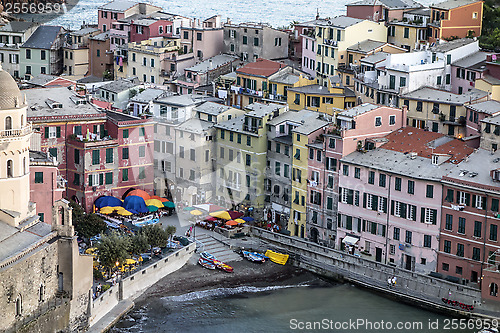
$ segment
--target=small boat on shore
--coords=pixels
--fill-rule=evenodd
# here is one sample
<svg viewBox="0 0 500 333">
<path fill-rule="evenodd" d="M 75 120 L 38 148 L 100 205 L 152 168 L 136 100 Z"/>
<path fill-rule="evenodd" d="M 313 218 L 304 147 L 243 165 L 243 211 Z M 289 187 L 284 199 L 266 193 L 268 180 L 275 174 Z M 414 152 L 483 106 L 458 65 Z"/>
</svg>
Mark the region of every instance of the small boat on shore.
<svg viewBox="0 0 500 333">
<path fill-rule="evenodd" d="M 248 260 L 252 262 L 264 263 L 266 258 L 265 256 L 259 253 L 255 252 L 246 251 L 242 251 L 243 256 Z"/>
<path fill-rule="evenodd" d="M 275 252 L 271 250 L 267 250 L 265 255 L 270 258 L 270 260 L 278 264 L 285 265 L 289 257 L 289 256 L 287 253 L 286 255 L 281 253 Z"/>
<path fill-rule="evenodd" d="M 233 272 L 233 268 L 230 266 L 220 261 L 215 259 L 214 261 L 213 259 L 213 264 L 218 268 L 225 271 L 226 272 Z"/>
<path fill-rule="evenodd" d="M 205 259 L 208 260 L 212 261 L 216 260 L 215 256 L 214 256 L 206 251 L 204 251 L 200 253 L 200 257 Z"/>
<path fill-rule="evenodd" d="M 198 261 L 199 264 L 203 267 L 207 269 L 214 270 L 215 270 L 216 266 L 213 262 L 213 261 L 208 260 L 203 258 L 204 257 L 200 257 Z"/>
</svg>

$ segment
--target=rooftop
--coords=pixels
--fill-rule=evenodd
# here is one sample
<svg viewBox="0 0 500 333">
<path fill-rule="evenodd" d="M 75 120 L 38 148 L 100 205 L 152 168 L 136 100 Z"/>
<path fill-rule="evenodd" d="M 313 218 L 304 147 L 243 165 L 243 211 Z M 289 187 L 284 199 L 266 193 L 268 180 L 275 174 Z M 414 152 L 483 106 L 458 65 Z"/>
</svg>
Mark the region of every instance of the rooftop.
<svg viewBox="0 0 500 333">
<path fill-rule="evenodd" d="M 87 103 L 83 104 L 76 104 L 76 101 L 84 101 L 85 99 L 67 88 L 63 87 L 57 87 L 53 88 L 41 88 L 24 90 L 28 104 L 27 117 L 68 116 L 90 116 L 103 118 L 104 114 L 91 104 Z M 57 107 L 52 106 L 57 103 Z"/>
<path fill-rule="evenodd" d="M 383 61 L 384 60 L 388 57 L 389 53 L 381 51 L 382 52 L 378 52 L 372 55 L 370 55 L 360 60 L 362 62 L 374 65 L 379 62 Z"/>
<path fill-rule="evenodd" d="M 308 118 L 306 122 L 292 130 L 293 133 L 296 133 L 304 135 L 308 135 L 332 123 L 328 121 L 320 114 L 315 118 L 309 119 Z"/>
<path fill-rule="evenodd" d="M 432 5 L 429 7 L 434 8 L 446 10 L 452 9 L 478 2 L 480 2 L 480 0 L 449 0 L 436 4 Z"/>
<path fill-rule="evenodd" d="M 419 100 L 432 102 L 449 104 L 462 105 L 468 102 L 476 100 L 488 96 L 488 93 L 474 88 L 460 95 L 456 94 L 450 92 L 429 87 L 423 87 L 400 97 L 403 98 Z"/>
<path fill-rule="evenodd" d="M 64 32 L 63 28 L 60 26 L 39 26 L 26 42 L 22 46 L 23 48 L 46 49 L 50 49 L 60 34 Z"/>
<path fill-rule="evenodd" d="M 176 130 L 183 131 L 196 134 L 201 134 L 206 133 L 206 131 L 212 127 L 213 127 L 214 123 L 207 121 L 199 119 L 193 118 L 190 119 L 184 122 L 177 127 L 176 126 Z"/>
<path fill-rule="evenodd" d="M 269 81 L 274 82 L 281 83 L 289 85 L 293 85 L 294 84 L 299 80 L 301 72 L 297 71 L 298 72 L 285 71 L 281 71 L 269 77 Z"/>
<path fill-rule="evenodd" d="M 33 245 L 51 233 L 51 225 L 41 222 L 39 222 L 28 228 L 22 231 L 1 221 L 0 226 L 2 232 L 0 235 L 0 261 L 4 260 L 28 249 Z"/>
<path fill-rule="evenodd" d="M 132 102 L 147 103 L 148 103 L 159 97 L 164 94 L 167 93 L 165 90 L 152 88 L 147 88 L 129 100 Z"/>
<path fill-rule="evenodd" d="M 319 112 L 304 109 L 297 112 L 295 111 L 289 111 L 285 112 L 277 117 L 275 117 L 267 123 L 268 125 L 275 126 L 288 122 L 298 124 L 296 125 L 304 124 L 306 120 L 313 118 L 317 118 L 319 116 Z"/>
<path fill-rule="evenodd" d="M 342 28 L 344 29 L 364 21 L 364 20 L 356 18 L 349 17 L 344 15 L 339 15 L 341 16 L 336 16 L 332 18 L 321 20 L 316 20 L 316 25 L 327 26 Z"/>
<path fill-rule="evenodd" d="M 292 87 L 288 89 L 288 91 L 297 92 L 308 94 L 314 94 L 326 96 L 340 96 L 353 97 L 355 96 L 354 92 L 351 89 L 343 87 L 344 91 L 343 93 L 331 93 L 328 88 L 321 85 L 315 84 L 311 85 L 310 85 L 299 87 Z"/>
<path fill-rule="evenodd" d="M 34 151 L 30 150 L 29 153 L 30 163 L 40 164 L 47 164 L 56 166 L 56 164 L 54 164 L 54 159 L 48 155 L 51 153 L 47 153 L 39 151 Z"/>
<path fill-rule="evenodd" d="M 375 41 L 373 40 L 368 39 L 353 45 L 347 48 L 347 51 L 358 52 L 363 53 L 365 54 L 373 51 L 387 44 L 386 42 Z"/>
<path fill-rule="evenodd" d="M 204 95 L 185 94 L 183 95 L 179 95 L 169 96 L 157 99 L 155 102 L 182 107 L 193 105 L 201 104 L 202 102 L 211 101 L 215 102 L 220 100 L 219 99 L 212 97 Z"/>
<path fill-rule="evenodd" d="M 249 116 L 258 118 L 262 118 L 271 113 L 284 107 L 283 105 L 272 103 L 265 105 L 267 104 L 256 103 L 252 103 L 243 108 L 247 111 L 246 115 Z"/>
<path fill-rule="evenodd" d="M 500 112 L 500 102 L 493 100 L 490 100 L 482 102 L 473 104 L 467 106 L 468 109 L 471 109 L 478 112 L 485 113 L 491 115 L 495 115 Z"/>
<path fill-rule="evenodd" d="M 497 116 L 493 116 L 485 118 L 480 122 L 488 123 L 494 125 L 500 125 L 500 115 L 495 115 Z"/>
<path fill-rule="evenodd" d="M 223 54 L 219 55 L 217 55 L 202 62 L 194 66 L 184 69 L 188 71 L 199 72 L 204 73 L 217 68 L 231 62 L 239 60 L 239 57 Z"/>
<path fill-rule="evenodd" d="M 117 112 L 108 110 L 106 110 L 106 115 L 107 115 L 109 119 L 113 120 L 115 122 L 121 122 L 138 120 L 142 120 L 147 121 L 147 120 L 131 115 L 126 114 L 121 112 Z"/>
<path fill-rule="evenodd" d="M 286 135 L 282 136 L 278 136 L 273 139 L 273 141 L 287 145 L 292 145 L 293 143 L 292 135 Z"/>
<path fill-rule="evenodd" d="M 236 70 L 237 74 L 251 75 L 265 77 L 267 77 L 277 72 L 281 69 L 286 67 L 286 65 L 282 63 L 265 59 L 260 58 L 253 62 L 249 63 L 246 65 Z"/>
<path fill-rule="evenodd" d="M 340 116 L 344 116 L 352 118 L 365 113 L 372 110 L 379 108 L 380 106 L 373 104 L 369 103 L 365 103 L 346 110 L 339 113 Z"/>
<path fill-rule="evenodd" d="M 118 79 L 120 80 L 112 81 L 104 85 L 99 88 L 100 89 L 106 90 L 115 93 L 120 93 L 124 91 L 129 90 L 138 86 L 139 86 L 139 82 L 132 82 L 131 80 L 123 79 Z"/>
<path fill-rule="evenodd" d="M 478 43 L 478 42 L 471 38 L 461 38 L 463 39 L 458 39 L 447 42 L 439 43 L 438 44 L 428 49 L 433 52 L 438 52 L 445 53 L 472 43 Z"/>
<path fill-rule="evenodd" d="M 39 24 L 34 22 L 16 21 L 12 21 L 1 27 L 0 28 L 0 32 L 16 32 L 20 33 L 24 32 L 34 26 L 38 25 Z"/>
<path fill-rule="evenodd" d="M 431 11 L 429 8 L 421 7 L 423 8 L 412 9 L 414 10 L 405 11 L 405 13 L 413 15 L 428 16 L 430 17 L 431 13 Z"/>
<path fill-rule="evenodd" d="M 121 0 L 117 0 L 108 3 L 99 7 L 98 9 L 102 10 L 121 11 L 125 11 L 139 4 L 140 3 L 133 1 Z"/>
<path fill-rule="evenodd" d="M 493 187 L 500 188 L 500 183 L 493 181 L 489 171 L 500 168 L 500 151 L 497 151 L 493 154 L 489 151 L 480 148 L 470 155 L 468 158 L 452 168 L 446 176 L 450 178 L 458 179 L 459 181 L 470 182 Z"/>
<path fill-rule="evenodd" d="M 449 161 L 455 165 L 460 162 L 475 150 L 466 145 L 464 141 L 448 137 L 443 134 L 427 131 L 421 129 L 410 127 L 406 127 L 388 134 L 385 138 L 389 141 L 381 146 L 381 148 L 406 154 L 415 153 L 419 156 L 430 160 L 433 154 L 437 154 L 450 155 L 451 157 Z"/>
<path fill-rule="evenodd" d="M 485 63 L 487 54 L 483 52 L 479 51 L 452 63 L 452 65 L 459 67 L 466 68 L 470 68 L 474 66 L 474 67 L 478 65 L 483 65 L 485 68 L 484 64 Z"/>
<path fill-rule="evenodd" d="M 231 108 L 232 107 L 221 104 L 215 103 L 216 102 L 207 101 L 195 107 L 194 111 L 197 111 L 202 113 L 216 116 L 227 111 L 231 109 Z"/>
<path fill-rule="evenodd" d="M 348 4 L 346 5 L 349 6 L 375 6 L 382 5 L 390 9 L 399 9 L 418 8 L 422 7 L 422 5 L 418 3 L 411 0 L 363 0 Z"/>
<path fill-rule="evenodd" d="M 109 29 L 108 31 L 101 33 L 91 37 L 92 40 L 105 41 L 109 38 L 109 33 L 110 35 Z"/>
<path fill-rule="evenodd" d="M 495 85 L 500 85 L 500 79 L 497 78 L 493 76 L 485 74 L 481 79 L 485 81 L 490 84 Z"/>
<path fill-rule="evenodd" d="M 82 36 L 84 36 L 96 32 L 100 30 L 94 27 L 87 27 L 76 31 L 71 32 L 71 35 Z"/>
</svg>

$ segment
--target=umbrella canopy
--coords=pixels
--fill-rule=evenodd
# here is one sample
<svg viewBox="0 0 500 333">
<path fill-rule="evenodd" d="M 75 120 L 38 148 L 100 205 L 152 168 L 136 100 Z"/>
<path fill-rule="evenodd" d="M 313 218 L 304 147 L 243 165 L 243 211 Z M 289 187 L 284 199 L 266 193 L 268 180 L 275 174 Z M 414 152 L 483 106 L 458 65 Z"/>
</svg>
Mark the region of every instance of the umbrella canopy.
<svg viewBox="0 0 500 333">
<path fill-rule="evenodd" d="M 118 214 L 122 216 L 129 216 L 133 215 L 133 213 L 129 211 L 128 211 L 125 209 L 117 211 Z"/>
<path fill-rule="evenodd" d="M 146 200 L 150 199 L 150 195 L 145 191 L 140 189 L 136 189 L 131 191 L 127 194 L 127 197 L 132 196 L 137 196 L 141 197 L 145 200 Z"/>
<path fill-rule="evenodd" d="M 95 200 L 94 205 L 98 208 L 107 207 L 105 206 L 114 207 L 122 206 L 122 202 L 120 199 L 110 196 L 102 196 Z"/>
<path fill-rule="evenodd" d="M 186 211 L 191 211 L 196 209 L 193 207 L 184 207 L 183 210 Z"/>
<path fill-rule="evenodd" d="M 205 221 L 211 221 L 212 222 L 217 220 L 217 218 L 210 216 L 206 218 L 205 217 Z"/>
<path fill-rule="evenodd" d="M 163 203 L 160 200 L 156 199 L 149 199 L 144 201 L 147 206 L 157 206 L 155 207 L 160 208 L 164 207 Z"/>
<path fill-rule="evenodd" d="M 247 222 L 255 221 L 254 220 L 254 218 L 250 217 L 243 217 L 240 219 L 242 219 Z"/>
<path fill-rule="evenodd" d="M 239 212 L 233 211 L 221 211 L 219 212 L 210 213 L 211 216 L 227 220 L 233 220 L 242 216 L 244 214 Z"/>
<path fill-rule="evenodd" d="M 239 224 L 245 223 L 246 221 L 242 219 L 239 218 L 234 220 L 235 221 Z"/>
<path fill-rule="evenodd" d="M 173 202 L 167 201 L 169 202 L 165 202 L 164 205 L 165 207 L 170 208 L 175 208 L 175 204 Z"/>
<path fill-rule="evenodd" d="M 158 207 L 153 205 L 148 205 L 147 207 L 149 211 L 150 212 L 154 212 L 158 211 Z"/>
<path fill-rule="evenodd" d="M 231 226 L 239 225 L 237 224 L 239 223 L 233 220 L 231 220 L 229 221 L 228 221 L 224 224 Z"/>
<path fill-rule="evenodd" d="M 226 209 L 220 206 L 214 205 L 215 204 L 210 204 L 209 211 L 210 212 L 225 211 Z"/>
<path fill-rule="evenodd" d="M 127 258 L 129 259 L 125 259 L 124 264 L 129 265 L 134 264 L 137 262 L 133 259 Z"/>
<path fill-rule="evenodd" d="M 189 212 L 191 213 L 189 214 L 196 216 L 202 215 L 204 213 L 199 210 L 193 210 Z"/>
<path fill-rule="evenodd" d="M 165 202 L 169 201 L 168 199 L 160 197 L 156 195 L 152 195 L 151 197 L 150 195 L 150 199 L 156 199 L 162 201 L 160 202 Z"/>
<path fill-rule="evenodd" d="M 125 198 L 124 203 L 124 208 L 127 210 L 132 212 L 132 210 L 136 211 L 140 213 L 146 213 L 150 211 L 148 209 L 143 198 L 139 196 L 130 195 Z"/>
<path fill-rule="evenodd" d="M 117 209 L 114 207 L 104 206 L 106 207 L 103 207 L 98 211 L 102 214 L 110 214 Z"/>
</svg>

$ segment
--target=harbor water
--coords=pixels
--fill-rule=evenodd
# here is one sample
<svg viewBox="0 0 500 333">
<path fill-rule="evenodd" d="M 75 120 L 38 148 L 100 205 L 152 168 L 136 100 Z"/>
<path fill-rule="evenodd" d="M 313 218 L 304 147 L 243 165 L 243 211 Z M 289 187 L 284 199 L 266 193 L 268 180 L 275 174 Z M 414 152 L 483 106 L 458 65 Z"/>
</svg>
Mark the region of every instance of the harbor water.
<svg viewBox="0 0 500 333">
<path fill-rule="evenodd" d="M 293 285 L 280 285 L 260 287 L 245 286 L 241 287 L 212 289 L 193 292 L 181 295 L 151 298 L 139 305 L 113 328 L 110 332 L 205 332 L 279 332 L 302 331 L 358 332 L 439 332 L 470 333 L 478 330 L 448 330 L 446 325 L 451 328 L 452 318 L 407 305 L 401 304 L 351 285 L 333 285 L 311 286 L 311 280 Z"/>
</svg>

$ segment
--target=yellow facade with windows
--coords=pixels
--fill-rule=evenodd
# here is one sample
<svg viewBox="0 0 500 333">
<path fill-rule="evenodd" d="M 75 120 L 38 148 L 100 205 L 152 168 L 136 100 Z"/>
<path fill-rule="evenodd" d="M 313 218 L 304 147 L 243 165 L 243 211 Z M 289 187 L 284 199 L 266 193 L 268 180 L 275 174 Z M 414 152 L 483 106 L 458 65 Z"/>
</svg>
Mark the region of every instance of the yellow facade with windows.
<svg viewBox="0 0 500 333">
<path fill-rule="evenodd" d="M 308 136 L 297 133 L 293 131 L 292 138 L 293 145 L 292 172 L 292 187 L 291 196 L 292 200 L 291 207 L 291 212 L 288 224 L 288 229 L 291 235 L 304 237 L 306 226 L 307 214 L 306 216 L 307 197 L 308 159 L 307 161 L 308 151 L 307 145 L 308 141 Z"/>
</svg>

